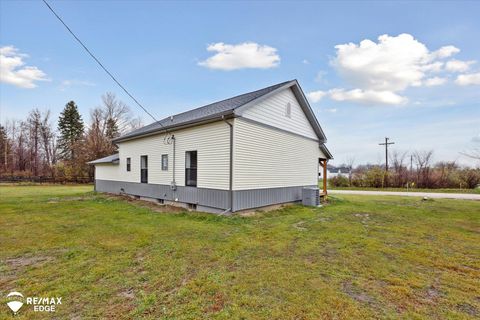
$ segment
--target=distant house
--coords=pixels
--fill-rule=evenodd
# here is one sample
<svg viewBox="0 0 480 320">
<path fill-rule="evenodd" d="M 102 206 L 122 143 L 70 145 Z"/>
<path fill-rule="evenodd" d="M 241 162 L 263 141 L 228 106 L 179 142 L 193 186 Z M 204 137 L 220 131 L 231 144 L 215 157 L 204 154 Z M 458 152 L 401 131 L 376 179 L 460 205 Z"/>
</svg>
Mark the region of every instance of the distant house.
<svg viewBox="0 0 480 320">
<path fill-rule="evenodd" d="M 179 204 L 188 208 L 211 212 L 231 212 L 302 200 L 302 188 L 317 186 L 319 165 L 326 167 L 328 159 L 332 157 L 326 146 L 326 137 L 297 81 L 293 80 L 217 102 L 163 119 L 115 139 L 120 153 L 90 162 L 95 166 L 95 191 L 114 193 L 123 193 L 156 200 L 162 203 Z"/>
<path fill-rule="evenodd" d="M 350 168 L 343 166 L 337 167 L 328 164 L 327 167 L 327 179 L 333 178 L 334 177 L 341 176 L 347 178 L 350 176 L 351 172 Z M 319 174 L 319 178 L 322 178 L 322 171 L 320 171 Z"/>
</svg>

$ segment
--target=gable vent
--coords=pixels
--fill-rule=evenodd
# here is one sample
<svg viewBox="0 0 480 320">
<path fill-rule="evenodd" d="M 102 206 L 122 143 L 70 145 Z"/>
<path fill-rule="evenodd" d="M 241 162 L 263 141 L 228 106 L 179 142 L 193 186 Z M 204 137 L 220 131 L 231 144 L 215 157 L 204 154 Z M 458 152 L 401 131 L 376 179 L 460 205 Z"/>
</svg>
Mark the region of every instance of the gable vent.
<svg viewBox="0 0 480 320">
<path fill-rule="evenodd" d="M 286 105 L 285 116 L 289 118 L 291 118 L 291 104 L 289 101 Z"/>
</svg>

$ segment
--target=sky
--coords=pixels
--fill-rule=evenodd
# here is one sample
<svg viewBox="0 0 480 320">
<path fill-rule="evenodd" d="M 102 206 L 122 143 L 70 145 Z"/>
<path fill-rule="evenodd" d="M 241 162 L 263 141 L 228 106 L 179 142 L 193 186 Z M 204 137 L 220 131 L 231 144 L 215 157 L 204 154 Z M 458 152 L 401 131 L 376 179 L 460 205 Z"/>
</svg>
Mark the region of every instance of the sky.
<svg viewBox="0 0 480 320">
<path fill-rule="evenodd" d="M 328 139 L 327 145 L 334 157 L 332 163 L 338 165 L 352 158 L 356 164 L 384 162 L 384 149 L 378 145 L 387 136 L 395 143 L 390 149 L 408 155 L 416 150 L 434 150 L 435 161 L 454 161 L 467 165 L 478 165 L 462 154 L 480 144 L 480 2 L 378 2 L 299 2 L 225 2 L 92 1 L 48 1 L 79 37 L 132 94 L 158 119 L 212 102 L 288 80 L 298 79 Z M 24 119 L 32 108 L 50 109 L 56 118 L 68 101 L 75 100 L 87 124 L 90 109 L 101 104 L 101 94 L 112 92 L 130 106 L 134 115 L 142 117 L 146 124 L 152 121 L 99 67 L 71 36 L 41 1 L 2 1 L 0 8 L 0 123 L 13 119 Z"/>
</svg>

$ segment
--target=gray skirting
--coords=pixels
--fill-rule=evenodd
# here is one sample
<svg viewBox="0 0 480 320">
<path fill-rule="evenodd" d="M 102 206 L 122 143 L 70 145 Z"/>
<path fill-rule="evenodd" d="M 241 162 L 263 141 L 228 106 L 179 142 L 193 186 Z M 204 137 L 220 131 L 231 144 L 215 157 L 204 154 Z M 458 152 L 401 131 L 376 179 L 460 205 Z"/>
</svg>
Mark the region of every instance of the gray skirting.
<svg viewBox="0 0 480 320">
<path fill-rule="evenodd" d="M 96 179 L 95 182 L 95 190 L 101 192 L 105 192 L 117 194 L 124 193 L 137 196 L 174 201 L 185 203 L 197 204 L 203 206 L 222 209 L 224 210 L 229 209 L 229 191 L 225 190 L 179 186 L 177 186 L 177 191 L 172 191 L 169 185 L 151 184 L 128 182 L 120 181 L 100 180 Z"/>
<path fill-rule="evenodd" d="M 292 187 L 281 187 L 277 188 L 255 189 L 234 191 L 233 197 L 234 207 L 234 211 L 256 208 L 277 204 L 300 201 L 302 200 L 302 190 L 305 186 L 296 186 Z"/>
<path fill-rule="evenodd" d="M 178 186 L 176 191 L 172 191 L 169 185 L 149 184 L 119 181 L 99 180 L 95 180 L 95 190 L 101 192 L 105 192 L 117 194 L 124 193 L 144 197 L 195 204 L 202 207 L 206 207 L 224 210 L 230 209 L 230 199 L 228 190 L 201 188 Z M 262 207 L 277 204 L 300 201 L 302 200 L 302 189 L 309 186 L 296 186 L 294 187 L 287 187 L 260 189 L 242 190 L 233 191 L 233 212 L 237 211 Z"/>
</svg>

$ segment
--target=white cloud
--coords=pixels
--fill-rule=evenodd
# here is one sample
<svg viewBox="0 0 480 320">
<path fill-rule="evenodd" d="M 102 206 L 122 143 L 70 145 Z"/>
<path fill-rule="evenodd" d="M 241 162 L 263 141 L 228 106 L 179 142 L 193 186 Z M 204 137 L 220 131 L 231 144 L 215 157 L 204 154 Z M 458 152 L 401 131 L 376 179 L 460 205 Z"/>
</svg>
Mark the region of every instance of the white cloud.
<svg viewBox="0 0 480 320">
<path fill-rule="evenodd" d="M 476 73 L 466 74 L 459 75 L 455 81 L 455 83 L 462 86 L 473 85 L 480 85 L 480 72 Z"/>
<path fill-rule="evenodd" d="M 310 63 L 307 59 L 303 59 L 302 62 L 304 64 L 309 64 Z"/>
<path fill-rule="evenodd" d="M 364 90 L 391 91 L 401 91 L 411 86 L 420 86 L 427 71 L 439 71 L 442 63 L 434 60 L 440 57 L 447 57 L 459 51 L 453 46 L 444 47 L 437 51 L 431 53 L 425 45 L 417 40 L 411 34 L 401 34 L 395 37 L 384 35 L 378 36 L 378 43 L 368 40 L 362 40 L 359 45 L 352 43 L 334 46 L 337 50 L 337 55 L 333 62 L 333 64 L 342 76 L 351 84 Z"/>
<path fill-rule="evenodd" d="M 429 87 L 433 86 L 437 86 L 445 84 L 447 82 L 447 78 L 437 77 L 431 77 L 433 78 L 426 79 L 425 82 L 425 86 Z"/>
<path fill-rule="evenodd" d="M 445 68 L 447 71 L 454 72 L 464 72 L 468 70 L 469 70 L 470 66 L 471 65 L 475 63 L 476 61 L 473 60 L 469 61 L 464 61 L 453 59 L 455 60 L 451 60 L 446 63 Z"/>
<path fill-rule="evenodd" d="M 337 101 L 351 101 L 371 105 L 396 105 L 405 104 L 408 100 L 408 99 L 397 94 L 395 92 L 386 90 L 382 91 L 369 90 L 355 89 L 351 90 L 339 89 L 331 89 L 329 93 L 330 98 Z"/>
<path fill-rule="evenodd" d="M 8 83 L 23 88 L 34 88 L 38 85 L 34 82 L 39 81 L 44 81 L 48 80 L 45 73 L 36 67 L 34 66 L 25 66 L 24 58 L 28 57 L 28 55 L 19 53 L 17 48 L 13 46 L 0 47 L 0 82 Z"/>
<path fill-rule="evenodd" d="M 326 96 L 336 101 L 352 101 L 365 104 L 384 105 L 401 105 L 407 103 L 408 99 L 404 93 L 408 88 L 426 86 L 438 86 L 446 83 L 452 72 L 465 72 L 474 61 L 463 61 L 454 59 L 444 60 L 460 52 L 460 49 L 452 45 L 444 46 L 437 50 L 432 51 L 423 43 L 416 39 L 412 35 L 404 33 L 397 36 L 382 35 L 378 37 L 377 41 L 366 39 L 356 43 L 348 43 L 336 45 L 336 56 L 331 60 L 331 64 L 346 83 L 346 87 L 319 92 L 327 92 L 321 96 L 317 90 L 311 93 L 310 99 L 315 102 Z M 456 83 L 464 85 L 476 83 L 476 74 L 458 76 Z"/>
<path fill-rule="evenodd" d="M 96 85 L 95 83 L 88 81 L 84 80 L 70 79 L 66 79 L 68 80 L 63 80 L 60 85 L 60 90 L 64 91 L 66 89 L 73 86 L 86 86 L 91 87 Z"/>
<path fill-rule="evenodd" d="M 227 71 L 247 68 L 266 69 L 276 67 L 280 62 L 280 57 L 277 53 L 277 49 L 266 45 L 262 45 L 252 42 L 248 42 L 235 45 L 231 45 L 220 42 L 212 44 L 207 47 L 207 51 L 216 53 L 214 55 L 205 60 L 198 63 L 200 65 L 212 69 L 225 70 Z"/>
<path fill-rule="evenodd" d="M 337 88 L 326 91 L 315 91 L 307 93 L 307 98 L 314 103 L 318 102 L 325 97 L 329 97 L 331 99 L 337 101 L 351 101 L 363 104 L 380 105 L 398 105 L 405 104 L 409 100 L 405 97 L 403 97 L 391 91 L 385 91 L 365 90 L 359 89 L 347 90 L 340 88 Z"/>
<path fill-rule="evenodd" d="M 478 135 L 473 137 L 472 140 L 472 142 L 480 143 L 480 134 L 478 134 Z"/>
<path fill-rule="evenodd" d="M 323 91 L 319 90 L 317 91 L 315 91 L 307 93 L 307 98 L 314 103 L 319 102 L 322 98 L 328 94 L 328 92 Z"/>
<path fill-rule="evenodd" d="M 332 113 L 336 113 L 337 111 L 337 109 L 335 108 L 329 108 L 324 110 L 327 110 L 325 111 Z"/>
<path fill-rule="evenodd" d="M 444 46 L 437 50 L 432 53 L 432 58 L 438 58 L 440 59 L 449 57 L 460 52 L 460 49 L 459 49 L 454 46 L 450 45 L 448 46 Z"/>
</svg>

